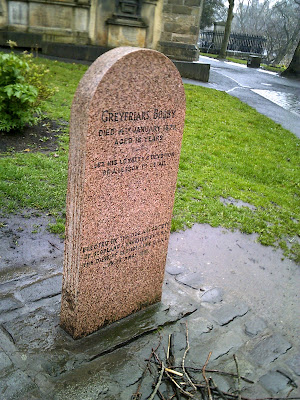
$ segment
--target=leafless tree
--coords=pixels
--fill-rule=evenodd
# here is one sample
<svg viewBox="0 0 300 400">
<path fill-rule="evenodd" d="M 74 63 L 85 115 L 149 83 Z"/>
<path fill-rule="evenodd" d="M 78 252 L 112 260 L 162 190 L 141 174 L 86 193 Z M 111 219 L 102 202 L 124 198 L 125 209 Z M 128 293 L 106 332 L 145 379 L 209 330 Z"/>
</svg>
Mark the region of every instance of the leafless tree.
<svg viewBox="0 0 300 400">
<path fill-rule="evenodd" d="M 220 51 L 218 58 L 222 59 L 226 58 L 226 52 L 228 44 L 230 34 L 231 30 L 232 22 L 234 16 L 233 12 L 234 8 L 234 0 L 228 0 L 229 4 L 225 29 Z"/>
<path fill-rule="evenodd" d="M 297 44 L 300 38 L 300 0 L 279 0 L 273 5 L 267 0 L 260 2 L 257 0 L 241 0 L 237 6 L 233 23 L 232 29 L 238 32 L 265 36 L 267 38 L 266 53 L 266 58 L 268 62 L 277 64 L 283 61 L 287 56 L 290 60 L 293 54 L 293 50 Z"/>
<path fill-rule="evenodd" d="M 215 21 L 226 17 L 225 11 L 225 7 L 222 0 L 204 0 L 203 2 L 203 6 L 200 24 L 200 29 L 204 29 L 204 28 L 212 26 Z"/>
<path fill-rule="evenodd" d="M 299 79 L 300 77 L 300 39 L 296 48 L 291 62 L 288 67 L 282 74 L 283 76 L 294 77 Z"/>
</svg>

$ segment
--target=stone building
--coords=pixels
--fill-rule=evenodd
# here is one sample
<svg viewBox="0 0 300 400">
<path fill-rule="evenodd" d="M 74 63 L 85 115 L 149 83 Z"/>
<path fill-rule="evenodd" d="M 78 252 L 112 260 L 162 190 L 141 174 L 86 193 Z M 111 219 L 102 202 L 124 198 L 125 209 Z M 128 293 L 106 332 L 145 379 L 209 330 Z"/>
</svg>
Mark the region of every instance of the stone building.
<svg viewBox="0 0 300 400">
<path fill-rule="evenodd" d="M 56 54 L 63 53 L 66 57 L 71 52 L 79 58 L 92 59 L 109 48 L 126 45 L 133 46 L 145 47 L 161 51 L 172 58 L 182 60 L 194 60 L 198 58 L 197 44 L 203 0 L 0 0 L 0 45 L 5 45 L 9 39 L 17 42 L 19 47 L 39 47 L 44 54 Z"/>
</svg>

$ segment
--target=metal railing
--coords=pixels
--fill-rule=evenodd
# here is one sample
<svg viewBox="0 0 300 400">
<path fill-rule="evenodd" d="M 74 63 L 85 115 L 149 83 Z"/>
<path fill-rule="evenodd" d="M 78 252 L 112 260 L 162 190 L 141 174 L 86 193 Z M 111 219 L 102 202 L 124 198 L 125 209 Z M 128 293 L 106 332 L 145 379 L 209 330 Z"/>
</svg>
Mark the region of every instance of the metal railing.
<svg viewBox="0 0 300 400">
<path fill-rule="evenodd" d="M 241 34 L 232 32 L 230 35 L 227 50 L 237 52 L 257 54 L 263 54 L 264 52 L 266 40 L 264 37 L 255 35 Z M 199 39 L 198 44 L 200 50 L 207 52 L 217 52 L 220 50 L 223 38 L 224 32 L 205 31 L 201 31 L 199 35 Z"/>
</svg>

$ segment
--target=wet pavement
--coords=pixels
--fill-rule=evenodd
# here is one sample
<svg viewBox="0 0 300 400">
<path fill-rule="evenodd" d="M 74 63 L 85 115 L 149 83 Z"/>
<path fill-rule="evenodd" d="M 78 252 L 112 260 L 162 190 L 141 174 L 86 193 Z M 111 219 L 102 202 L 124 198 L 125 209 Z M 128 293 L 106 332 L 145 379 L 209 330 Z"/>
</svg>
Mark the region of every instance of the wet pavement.
<svg viewBox="0 0 300 400">
<path fill-rule="evenodd" d="M 224 91 L 238 98 L 243 101 L 285 128 L 293 132 L 296 136 L 300 137 L 300 80 L 293 79 L 280 76 L 278 73 L 267 71 L 261 68 L 249 68 L 245 65 L 227 61 L 223 61 L 203 56 L 200 56 L 199 63 L 210 63 L 210 75 L 209 82 L 207 83 L 184 79 L 184 82 Z"/>
<path fill-rule="evenodd" d="M 234 374 L 236 370 L 233 354 L 237 357 L 241 375 L 254 383 L 242 381 L 242 396 L 254 398 L 300 396 L 300 356 L 298 339 L 299 325 L 299 268 L 295 263 L 283 257 L 281 252 L 254 242 L 257 237 L 196 224 L 191 230 L 171 234 L 161 302 L 102 329 L 86 338 L 75 341 L 59 327 L 60 298 L 63 257 L 63 241 L 46 230 L 51 217 L 28 211 L 22 214 L 0 219 L 0 398 L 5 400 L 18 399 L 73 399 L 84 400 L 95 399 L 121 400 L 129 399 L 138 389 L 142 399 L 148 398 L 153 391 L 153 377 L 144 373 L 151 351 L 161 343 L 157 351 L 158 357 L 164 360 L 170 334 L 174 335 L 175 367 L 181 365 L 186 347 L 187 327 L 190 347 L 185 359 L 185 366 L 202 369 L 210 352 L 212 352 L 207 368 Z M 236 393 L 238 382 L 233 376 L 207 372 L 214 380 L 219 389 L 231 393 Z M 172 398 L 170 388 L 164 380 L 160 389 L 166 399 Z M 193 378 L 201 380 L 203 374 L 194 372 Z"/>
</svg>

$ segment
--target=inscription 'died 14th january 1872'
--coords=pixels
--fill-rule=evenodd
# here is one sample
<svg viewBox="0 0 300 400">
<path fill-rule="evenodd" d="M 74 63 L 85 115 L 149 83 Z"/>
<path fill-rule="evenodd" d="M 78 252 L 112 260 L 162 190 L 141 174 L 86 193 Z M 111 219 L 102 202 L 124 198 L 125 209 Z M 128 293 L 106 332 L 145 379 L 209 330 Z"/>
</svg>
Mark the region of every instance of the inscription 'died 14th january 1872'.
<svg viewBox="0 0 300 400">
<path fill-rule="evenodd" d="M 62 297 L 61 326 L 75 338 L 84 336 L 96 330 L 103 325 L 112 322 L 160 300 L 170 231 L 185 112 L 185 98 L 181 77 L 173 63 L 165 56 L 153 50 L 132 48 L 119 48 L 107 52 L 93 63 L 82 79 L 75 94 L 71 112 L 68 189 L 64 273 Z"/>
</svg>

